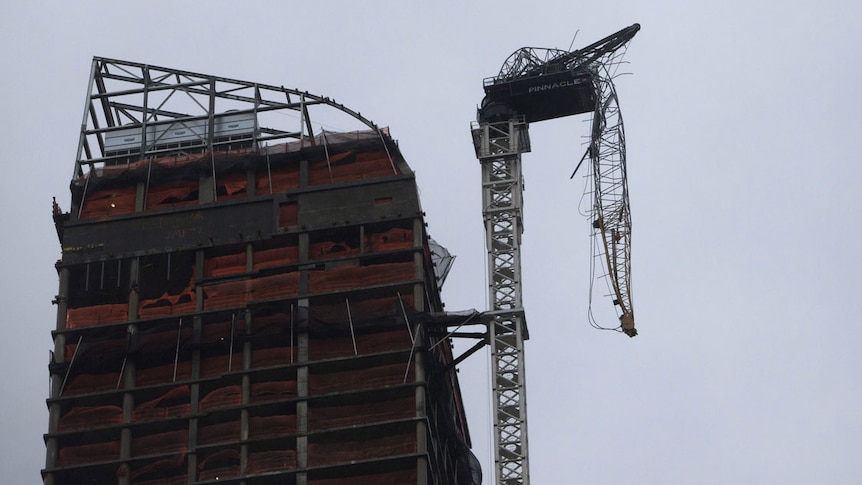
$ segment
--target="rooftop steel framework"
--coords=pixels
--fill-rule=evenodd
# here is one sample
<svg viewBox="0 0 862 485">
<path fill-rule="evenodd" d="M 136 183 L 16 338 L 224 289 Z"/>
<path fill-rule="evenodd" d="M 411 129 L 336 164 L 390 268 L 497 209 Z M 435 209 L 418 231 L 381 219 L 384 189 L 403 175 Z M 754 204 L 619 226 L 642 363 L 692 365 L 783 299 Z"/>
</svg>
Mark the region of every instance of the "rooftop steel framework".
<svg viewBox="0 0 862 485">
<path fill-rule="evenodd" d="M 139 159 L 184 149 L 211 149 L 216 146 L 237 143 L 236 139 L 218 137 L 219 115 L 251 121 L 254 125 L 245 141 L 257 146 L 267 143 L 306 140 L 313 142 L 315 136 L 323 133 L 323 126 L 337 126 L 341 132 L 364 128 L 380 131 L 372 121 L 330 98 L 294 89 L 109 58 L 95 57 L 93 61 L 77 153 L 74 179 L 83 173 L 83 167 L 122 162 L 130 156 Z M 112 135 L 129 135 L 129 140 L 121 144 L 124 149 L 133 142 L 136 146 L 116 154 L 109 150 Z M 171 130 L 186 131 L 173 138 Z M 353 126 L 343 126 L 346 118 Z"/>
</svg>

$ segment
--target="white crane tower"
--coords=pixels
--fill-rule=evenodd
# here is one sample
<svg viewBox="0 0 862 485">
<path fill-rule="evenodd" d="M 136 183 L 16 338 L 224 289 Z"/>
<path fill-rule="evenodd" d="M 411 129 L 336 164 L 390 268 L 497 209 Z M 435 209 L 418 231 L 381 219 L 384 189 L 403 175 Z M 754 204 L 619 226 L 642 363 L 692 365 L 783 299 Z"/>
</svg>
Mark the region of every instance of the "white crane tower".
<svg viewBox="0 0 862 485">
<path fill-rule="evenodd" d="M 584 48 L 570 52 L 556 49 L 521 48 L 506 60 L 497 76 L 484 80 L 485 95 L 472 130 L 474 145 L 482 169 L 483 209 L 488 260 L 489 310 L 486 314 L 492 359 L 496 484 L 501 485 L 529 484 L 529 476 L 523 342 L 529 337 L 522 303 L 520 243 L 522 231 L 522 187 L 521 153 L 530 152 L 529 123 L 589 112 L 593 113 L 589 146 L 581 161 L 589 158 L 592 164 L 593 194 L 592 221 L 599 257 L 603 262 L 620 322 L 617 329 L 632 337 L 636 335 L 631 297 L 630 262 L 631 225 L 627 187 L 624 133 L 613 78 L 628 43 L 641 27 L 636 23 Z"/>
</svg>

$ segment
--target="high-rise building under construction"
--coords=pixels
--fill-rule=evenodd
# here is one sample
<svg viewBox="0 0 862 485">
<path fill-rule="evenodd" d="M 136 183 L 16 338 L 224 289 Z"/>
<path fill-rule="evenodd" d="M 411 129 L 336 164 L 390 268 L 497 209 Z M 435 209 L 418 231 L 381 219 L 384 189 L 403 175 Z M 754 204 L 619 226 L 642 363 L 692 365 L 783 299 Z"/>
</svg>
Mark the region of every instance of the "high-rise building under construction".
<svg viewBox="0 0 862 485">
<path fill-rule="evenodd" d="M 469 437 L 439 292 L 449 261 L 427 235 L 413 173 L 387 131 L 329 98 L 289 89 L 98 57 L 93 62 L 68 212 L 54 206 L 54 219 L 62 248 L 52 362 L 46 466 L 42 473 L 45 484 L 349 484 L 476 484 L 481 480 Z M 338 133 L 323 130 L 313 111 L 321 109 L 324 123 L 336 114 L 360 123 L 362 129 Z"/>
</svg>

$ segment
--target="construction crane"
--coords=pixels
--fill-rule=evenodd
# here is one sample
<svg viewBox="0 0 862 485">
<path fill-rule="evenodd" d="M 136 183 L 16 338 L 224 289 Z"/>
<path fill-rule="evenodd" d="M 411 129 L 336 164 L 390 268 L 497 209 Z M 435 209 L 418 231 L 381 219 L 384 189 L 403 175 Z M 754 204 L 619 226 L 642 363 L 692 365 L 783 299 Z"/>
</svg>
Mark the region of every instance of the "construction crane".
<svg viewBox="0 0 862 485">
<path fill-rule="evenodd" d="M 592 166 L 593 192 L 592 225 L 598 251 L 595 257 L 603 262 L 619 320 L 617 329 L 632 337 L 636 335 L 631 296 L 630 263 L 631 224 L 627 186 L 624 130 L 613 79 L 628 43 L 641 28 L 634 24 L 588 46 L 574 51 L 537 48 L 522 48 L 513 53 L 504 63 L 498 75 L 484 81 L 485 95 L 471 130 L 475 149 L 482 170 L 483 216 L 486 232 L 489 303 L 488 334 L 492 358 L 496 484 L 501 485 L 529 484 L 526 393 L 524 374 L 524 341 L 529 337 L 522 302 L 520 242 L 523 229 L 522 219 L 523 181 L 520 155 L 530 151 L 529 123 L 593 112 L 589 145 L 578 166 L 588 157 Z"/>
</svg>

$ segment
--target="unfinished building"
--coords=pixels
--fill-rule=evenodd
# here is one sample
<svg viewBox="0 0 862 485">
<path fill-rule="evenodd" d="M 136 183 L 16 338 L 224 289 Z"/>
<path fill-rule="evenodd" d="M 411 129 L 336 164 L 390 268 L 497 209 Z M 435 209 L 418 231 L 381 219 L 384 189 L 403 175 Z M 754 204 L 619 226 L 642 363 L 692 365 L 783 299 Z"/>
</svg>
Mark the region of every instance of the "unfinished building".
<svg viewBox="0 0 862 485">
<path fill-rule="evenodd" d="M 55 204 L 54 219 L 62 248 L 52 362 L 46 465 L 42 473 L 44 484 L 346 484 L 478 484 L 481 478 L 470 444 L 449 338 L 439 290 L 448 262 L 436 258 L 426 231 L 413 173 L 387 131 L 330 99 L 288 89 L 97 57 L 93 65 L 68 213 Z M 315 106 L 333 110 L 363 124 L 361 130 L 338 133 L 316 129 L 310 114 Z M 286 112 L 297 131 L 277 127 Z M 171 107 L 180 98 L 186 109 Z"/>
</svg>

